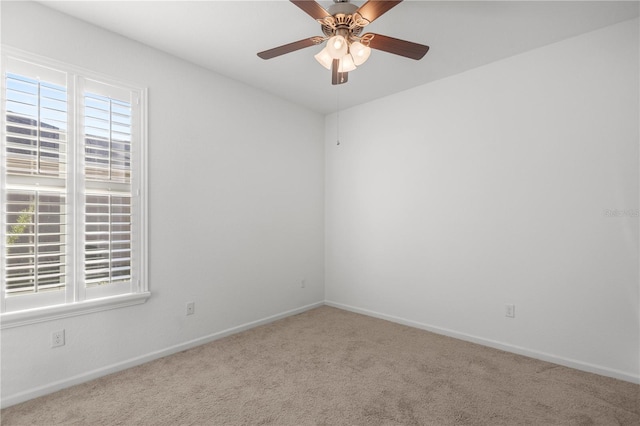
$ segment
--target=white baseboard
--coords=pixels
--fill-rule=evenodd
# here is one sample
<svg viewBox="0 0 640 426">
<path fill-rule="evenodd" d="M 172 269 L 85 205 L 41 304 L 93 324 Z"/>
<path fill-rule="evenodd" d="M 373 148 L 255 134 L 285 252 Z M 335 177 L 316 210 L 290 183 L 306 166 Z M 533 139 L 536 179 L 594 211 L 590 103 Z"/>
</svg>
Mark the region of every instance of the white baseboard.
<svg viewBox="0 0 640 426">
<path fill-rule="evenodd" d="M 567 358 L 540 352 L 521 347 L 466 334 L 402 318 L 327 300 L 328 301 L 314 303 L 247 323 L 147 354 L 68 378 L 15 394 L 7 396 L 3 395 L 0 406 L 4 408 L 75 385 L 136 366 L 204 344 L 262 325 L 325 305 L 417 328 L 466 341 L 549 362 L 579 370 L 640 384 L 640 376 Z"/>
<path fill-rule="evenodd" d="M 207 343 L 262 325 L 290 316 L 298 314 L 324 305 L 324 301 L 307 305 L 234 327 L 173 346 L 91 371 L 25 391 L 12 395 L 6 396 L 2 395 L 0 406 L 4 408 L 72 386 L 133 367 Z"/>
<path fill-rule="evenodd" d="M 325 300 L 325 305 L 373 317 L 416 328 L 474 343 L 533 358 L 591 373 L 614 378 L 626 381 L 633 383 L 640 384 L 640 376 L 629 373 L 576 360 L 550 354 L 496 341 L 475 336 L 398 317 L 331 301 Z"/>
</svg>

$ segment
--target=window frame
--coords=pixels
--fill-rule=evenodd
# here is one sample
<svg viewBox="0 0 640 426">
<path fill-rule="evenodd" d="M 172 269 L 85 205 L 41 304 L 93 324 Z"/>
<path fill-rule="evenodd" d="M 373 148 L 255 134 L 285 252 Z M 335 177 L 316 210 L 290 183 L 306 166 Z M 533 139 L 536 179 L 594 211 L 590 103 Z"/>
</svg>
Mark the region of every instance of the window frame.
<svg viewBox="0 0 640 426">
<path fill-rule="evenodd" d="M 87 186 L 77 186 L 84 181 L 84 173 L 74 170 L 83 160 L 85 142 L 82 119 L 83 113 L 82 109 L 85 84 L 91 82 L 135 94 L 138 115 L 132 123 L 138 129 L 139 137 L 138 157 L 133 168 L 136 177 L 131 179 L 131 196 L 135 201 L 136 208 L 131 219 L 137 221 L 132 237 L 132 244 L 136 246 L 137 256 L 131 267 L 136 276 L 132 277 L 130 292 L 112 295 L 107 292 L 103 297 L 87 298 L 85 282 L 75 278 L 83 276 L 81 271 L 84 264 L 84 237 L 84 219 L 79 218 L 85 214 L 73 208 L 73 219 L 67 222 L 70 226 L 66 234 L 71 241 L 66 255 L 72 259 L 67 263 L 73 279 L 66 280 L 65 303 L 11 311 L 7 312 L 5 307 L 6 261 L 0 259 L 0 328 L 3 329 L 146 303 L 150 296 L 148 280 L 148 228 L 149 224 L 148 203 L 148 151 L 147 88 L 141 85 L 117 79 L 89 70 L 17 49 L 2 44 L 1 70 L 2 78 L 0 84 L 2 99 L 0 110 L 3 118 L 0 133 L 2 144 L 0 151 L 0 165 L 6 166 L 6 150 L 5 145 L 7 134 L 6 105 L 5 98 L 7 72 L 14 72 L 6 65 L 13 61 L 29 63 L 36 67 L 53 69 L 66 75 L 67 100 L 67 173 L 71 176 L 66 178 L 66 195 L 79 199 L 86 196 Z M 6 215 L 2 208 L 0 232 L 0 253 L 6 253 Z M 0 176 L 0 192 L 4 205 L 8 190 L 4 172 Z M 76 188 L 84 188 L 82 193 Z"/>
</svg>

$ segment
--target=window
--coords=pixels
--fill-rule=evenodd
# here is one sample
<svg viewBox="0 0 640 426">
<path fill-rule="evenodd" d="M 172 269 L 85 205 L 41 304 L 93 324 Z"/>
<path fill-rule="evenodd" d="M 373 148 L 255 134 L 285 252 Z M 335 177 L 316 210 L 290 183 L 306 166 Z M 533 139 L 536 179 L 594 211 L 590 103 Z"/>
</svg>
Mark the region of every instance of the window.
<svg viewBox="0 0 640 426">
<path fill-rule="evenodd" d="M 0 176 L 2 207 L 0 245 L 2 252 L 1 295 L 2 328 L 92 311 L 142 303 L 148 298 L 146 278 L 146 193 L 145 90 L 18 52 L 11 51 L 2 57 L 3 133 L 0 159 L 3 167 Z"/>
</svg>

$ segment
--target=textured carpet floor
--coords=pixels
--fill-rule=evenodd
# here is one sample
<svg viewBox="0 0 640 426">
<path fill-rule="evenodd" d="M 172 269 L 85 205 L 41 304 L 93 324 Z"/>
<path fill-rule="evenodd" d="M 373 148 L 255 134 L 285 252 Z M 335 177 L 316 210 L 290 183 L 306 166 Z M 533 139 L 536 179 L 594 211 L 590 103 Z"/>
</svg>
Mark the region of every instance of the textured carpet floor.
<svg viewBox="0 0 640 426">
<path fill-rule="evenodd" d="M 535 425 L 640 425 L 640 386 L 551 364 L 329 307 L 322 307 L 52 394 L 4 409 L 1 413 L 3 425 L 188 425 Z"/>
</svg>

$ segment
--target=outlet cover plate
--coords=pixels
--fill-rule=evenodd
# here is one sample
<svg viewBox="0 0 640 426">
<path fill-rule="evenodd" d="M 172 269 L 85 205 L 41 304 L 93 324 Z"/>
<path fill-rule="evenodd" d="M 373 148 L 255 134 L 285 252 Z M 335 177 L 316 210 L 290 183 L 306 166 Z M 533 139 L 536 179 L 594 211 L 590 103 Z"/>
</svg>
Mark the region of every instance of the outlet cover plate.
<svg viewBox="0 0 640 426">
<path fill-rule="evenodd" d="M 63 346 L 65 345 L 65 330 L 63 329 L 64 330 L 54 331 L 51 336 L 51 347 L 53 348 Z"/>
<path fill-rule="evenodd" d="M 514 318 L 515 316 L 515 305 L 513 304 L 506 304 L 505 307 L 505 316 L 509 318 Z"/>
</svg>

